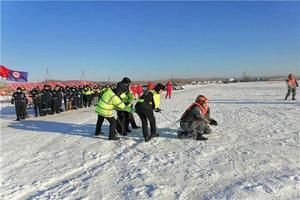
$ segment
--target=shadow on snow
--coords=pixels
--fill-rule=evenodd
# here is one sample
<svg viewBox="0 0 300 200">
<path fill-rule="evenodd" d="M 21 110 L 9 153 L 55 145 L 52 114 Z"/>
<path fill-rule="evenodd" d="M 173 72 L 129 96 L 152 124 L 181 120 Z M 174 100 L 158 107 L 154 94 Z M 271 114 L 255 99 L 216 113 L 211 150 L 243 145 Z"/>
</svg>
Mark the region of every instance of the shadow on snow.
<svg viewBox="0 0 300 200">
<path fill-rule="evenodd" d="M 95 138 L 99 138 L 94 136 L 96 125 L 94 124 L 75 124 L 60 122 L 49 121 L 33 120 L 23 120 L 21 121 L 14 121 L 9 124 L 8 127 L 15 129 L 23 130 L 27 131 L 44 132 L 57 133 L 84 137 Z M 171 138 L 177 138 L 177 132 L 176 134 L 177 129 L 165 128 L 157 128 L 157 133 L 159 133 L 160 137 Z M 140 129 L 132 130 L 132 133 L 130 133 L 125 137 L 121 136 L 123 140 L 124 138 L 136 140 L 137 142 L 144 141 L 141 127 Z M 104 124 L 102 127 L 102 131 L 104 135 L 99 137 L 104 139 L 108 139 L 109 125 Z"/>
</svg>

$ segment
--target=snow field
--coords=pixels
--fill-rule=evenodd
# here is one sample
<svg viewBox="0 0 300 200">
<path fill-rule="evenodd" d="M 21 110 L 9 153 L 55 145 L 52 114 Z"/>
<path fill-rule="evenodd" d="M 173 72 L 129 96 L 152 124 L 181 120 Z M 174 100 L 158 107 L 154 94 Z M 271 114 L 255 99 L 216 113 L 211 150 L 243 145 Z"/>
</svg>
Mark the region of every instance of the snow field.
<svg viewBox="0 0 300 200">
<path fill-rule="evenodd" d="M 299 159 L 300 101 L 282 100 L 286 93 L 285 83 L 277 82 L 261 82 L 259 83 L 249 83 L 221 84 L 198 86 L 188 86 L 182 91 L 174 91 L 172 99 L 164 99 L 164 92 L 162 96 L 161 105 L 162 113 L 155 113 L 157 122 L 157 130 L 161 137 L 152 139 L 148 144 L 144 142 L 141 129 L 134 130 L 126 137 L 121 137 L 121 141 L 107 141 L 108 123 L 104 124 L 102 131 L 105 132 L 105 136 L 94 138 L 94 134 L 97 117 L 93 107 L 40 118 L 30 118 L 20 122 L 14 121 L 15 117 L 12 106 L 5 104 L 1 105 L 1 199 L 156 199 L 296 199 L 300 199 L 299 187 L 300 179 Z M 178 119 L 199 93 L 207 96 L 210 101 L 211 116 L 217 120 L 219 125 L 212 128 L 213 134 L 206 136 L 210 139 L 206 142 L 189 139 L 178 140 L 176 132 L 179 127 Z M 140 125 L 139 117 L 135 114 L 136 122 Z"/>
</svg>

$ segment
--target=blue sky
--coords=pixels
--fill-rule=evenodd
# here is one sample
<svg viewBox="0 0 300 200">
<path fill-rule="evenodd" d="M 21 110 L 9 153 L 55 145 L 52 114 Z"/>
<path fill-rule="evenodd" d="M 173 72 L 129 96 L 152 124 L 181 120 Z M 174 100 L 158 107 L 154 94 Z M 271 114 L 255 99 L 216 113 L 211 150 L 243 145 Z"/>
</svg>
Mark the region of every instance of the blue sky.
<svg viewBox="0 0 300 200">
<path fill-rule="evenodd" d="M 300 2 L 102 2 L 96 1 L 80 2 L 12 2 L 1 2 L 1 64 L 15 70 L 28 71 L 30 81 L 44 80 L 47 67 L 52 79 L 68 80 L 73 79 L 80 79 L 81 71 L 85 70 L 86 79 L 99 81 L 104 80 L 109 76 L 111 80 L 119 80 L 125 75 L 134 80 L 168 79 L 172 76 L 176 78 L 207 77 L 239 77 L 245 72 L 250 75 L 285 75 L 289 73 L 300 73 Z"/>
</svg>

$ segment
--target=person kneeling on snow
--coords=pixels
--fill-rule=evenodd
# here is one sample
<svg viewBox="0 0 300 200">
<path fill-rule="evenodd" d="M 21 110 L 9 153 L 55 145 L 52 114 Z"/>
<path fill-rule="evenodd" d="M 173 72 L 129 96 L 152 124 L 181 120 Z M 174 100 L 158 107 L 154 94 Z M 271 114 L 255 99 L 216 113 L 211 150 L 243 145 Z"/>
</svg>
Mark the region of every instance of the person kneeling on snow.
<svg viewBox="0 0 300 200">
<path fill-rule="evenodd" d="M 210 117 L 210 110 L 208 106 L 208 100 L 205 96 L 201 95 L 200 95 L 196 98 L 195 102 L 191 104 L 183 114 L 180 120 L 180 126 L 183 130 L 183 132 L 178 133 L 178 138 L 182 139 L 184 135 L 185 136 L 189 136 L 191 135 L 194 139 L 199 140 L 206 140 L 208 139 L 203 136 L 203 134 L 210 134 L 211 130 L 208 124 L 213 125 L 217 125 L 217 121 L 211 118 Z"/>
<path fill-rule="evenodd" d="M 123 85 L 119 85 L 114 89 L 107 89 L 102 95 L 96 107 L 95 111 L 98 115 L 98 120 L 97 122 L 95 134 L 96 136 L 102 134 L 101 129 L 104 119 L 108 120 L 110 124 L 109 131 L 109 140 L 119 140 L 120 138 L 115 136 L 116 130 L 116 120 L 113 115 L 113 110 L 117 109 L 122 110 L 129 112 L 133 112 L 134 110 L 131 106 L 127 106 L 121 101 L 120 96 L 123 93 L 127 90 L 127 88 L 122 86 Z"/>
</svg>

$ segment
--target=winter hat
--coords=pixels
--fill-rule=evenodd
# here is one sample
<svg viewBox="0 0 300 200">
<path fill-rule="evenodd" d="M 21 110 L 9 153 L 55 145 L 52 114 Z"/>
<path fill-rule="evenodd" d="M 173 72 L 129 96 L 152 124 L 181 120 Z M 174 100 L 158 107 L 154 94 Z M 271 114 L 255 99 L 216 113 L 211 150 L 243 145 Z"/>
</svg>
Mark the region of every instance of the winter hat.
<svg viewBox="0 0 300 200">
<path fill-rule="evenodd" d="M 118 96 L 119 96 L 123 93 L 127 91 L 129 89 L 125 86 L 123 86 L 125 85 L 119 82 L 114 90 L 115 94 Z"/>
<path fill-rule="evenodd" d="M 208 103 L 208 99 L 204 96 L 202 95 L 198 95 L 195 101 L 196 103 L 200 103 L 201 104 L 205 102 L 206 103 Z"/>
<path fill-rule="evenodd" d="M 130 84 L 131 82 L 131 81 L 128 77 L 124 77 L 121 82 L 126 84 Z"/>
<path fill-rule="evenodd" d="M 160 90 L 164 90 L 165 88 L 165 86 L 160 83 L 159 83 L 155 86 L 154 90 L 158 93 Z"/>
</svg>

